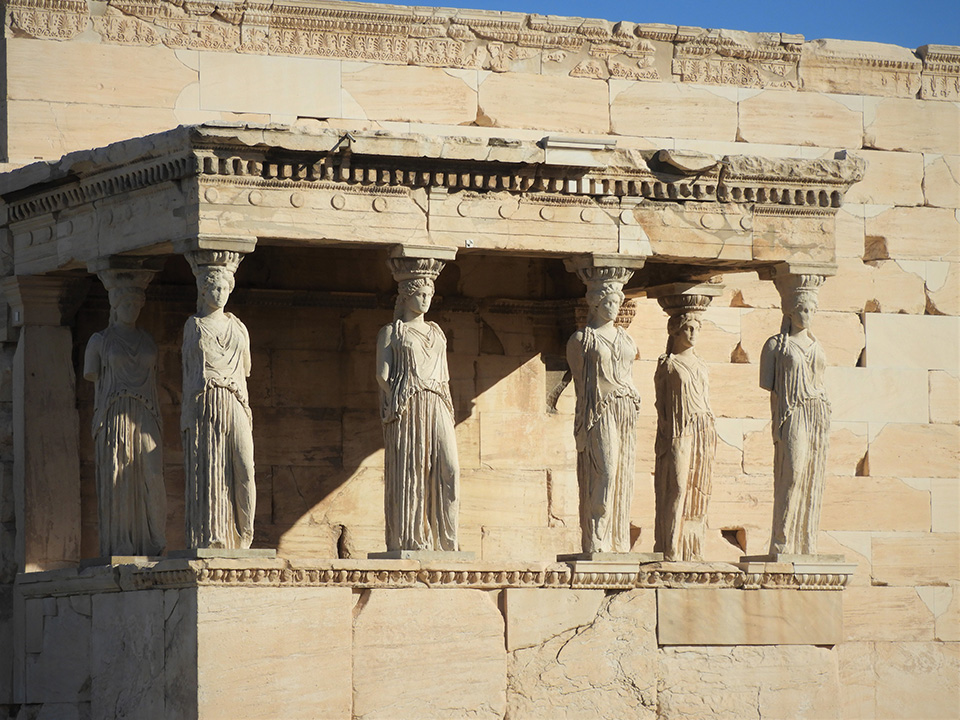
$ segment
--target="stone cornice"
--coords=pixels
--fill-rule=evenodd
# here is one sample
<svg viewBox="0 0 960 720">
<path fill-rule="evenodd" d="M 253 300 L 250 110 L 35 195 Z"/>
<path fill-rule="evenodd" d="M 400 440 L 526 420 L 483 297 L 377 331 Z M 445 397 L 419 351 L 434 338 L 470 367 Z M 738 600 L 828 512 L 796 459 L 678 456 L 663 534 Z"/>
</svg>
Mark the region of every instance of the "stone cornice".
<svg viewBox="0 0 960 720">
<path fill-rule="evenodd" d="M 85 0 L 7 0 L 6 23 L 10 33 L 42 39 L 68 40 L 88 31 L 105 43 L 261 54 L 330 58 L 407 65 L 539 73 L 599 79 L 681 82 L 740 87 L 827 90 L 837 81 L 843 89 L 831 91 L 915 97 L 920 86 L 921 64 L 908 49 L 871 43 L 819 40 L 805 43 L 802 36 L 783 33 L 758 33 L 501 12 L 409 7 L 315 0 L 257 1 L 109 0 L 94 14 Z M 960 72 L 948 62 L 935 70 L 922 67 L 928 77 L 920 93 L 923 98 L 955 99 Z M 828 80 L 832 71 L 847 76 L 836 81 Z"/>
<path fill-rule="evenodd" d="M 103 149 L 73 153 L 54 163 L 39 163 L 8 173 L 0 183 L 0 194 L 6 202 L 4 224 L 19 223 L 103 199 L 193 177 L 205 184 L 223 183 L 244 187 L 358 189 L 368 193 L 424 189 L 477 194 L 504 192 L 531 198 L 539 202 L 578 203 L 623 198 L 650 201 L 728 202 L 816 209 L 840 207 L 844 191 L 863 176 L 864 162 L 853 156 L 835 160 L 769 159 L 747 156 L 726 156 L 707 169 L 693 174 L 658 160 L 658 153 L 606 148 L 590 151 L 590 165 L 548 163 L 542 145 L 528 141 L 356 133 L 345 151 L 342 133 L 331 131 L 309 134 L 271 127 L 202 125 L 118 143 Z"/>
<path fill-rule="evenodd" d="M 150 562 L 145 559 L 141 564 L 90 567 L 82 570 L 68 569 L 18 575 L 18 590 L 26 597 L 83 595 L 95 593 L 208 586 L 262 587 L 439 588 L 469 588 L 493 590 L 507 588 L 588 588 L 614 590 L 641 588 L 709 588 L 737 590 L 768 588 L 835 591 L 843 589 L 854 569 L 848 565 L 838 565 L 835 572 L 797 573 L 788 565 L 751 566 L 748 572 L 735 565 L 723 563 L 654 563 L 640 566 L 639 572 L 577 572 L 567 563 L 548 564 L 477 562 L 464 564 L 435 562 L 367 560 L 295 560 L 273 559 L 241 560 L 197 560 L 175 559 Z"/>
</svg>

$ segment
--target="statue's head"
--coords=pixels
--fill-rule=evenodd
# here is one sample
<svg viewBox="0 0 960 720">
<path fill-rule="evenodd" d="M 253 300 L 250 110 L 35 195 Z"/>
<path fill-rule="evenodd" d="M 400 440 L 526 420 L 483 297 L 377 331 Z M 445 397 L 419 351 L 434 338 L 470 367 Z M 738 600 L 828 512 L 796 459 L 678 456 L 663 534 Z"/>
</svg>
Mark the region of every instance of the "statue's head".
<svg viewBox="0 0 960 720">
<path fill-rule="evenodd" d="M 122 269 L 108 269 L 97 273 L 107 291 L 111 310 L 110 315 L 110 324 L 134 325 L 145 303 L 145 290 L 155 272 L 148 270 Z"/>
<path fill-rule="evenodd" d="M 198 292 L 198 309 L 222 309 L 226 304 L 235 286 L 234 273 L 227 267 L 218 265 L 199 266 L 196 275 L 196 280 Z"/>
<path fill-rule="evenodd" d="M 695 346 L 700 331 L 702 327 L 702 322 L 700 318 L 701 312 L 689 311 L 674 315 L 668 319 L 667 330 L 672 343 L 673 349 L 679 349 L 679 346 L 690 347 Z"/>
<path fill-rule="evenodd" d="M 400 318 L 406 309 L 420 315 L 424 314 L 429 310 L 435 291 L 434 281 L 428 277 L 416 277 L 401 281 L 398 285 L 398 293 L 395 308 L 395 317 Z"/>
<path fill-rule="evenodd" d="M 626 298 L 622 290 L 622 283 L 610 282 L 596 284 L 588 289 L 586 296 L 588 307 L 588 321 L 604 323 L 615 321 Z"/>
</svg>

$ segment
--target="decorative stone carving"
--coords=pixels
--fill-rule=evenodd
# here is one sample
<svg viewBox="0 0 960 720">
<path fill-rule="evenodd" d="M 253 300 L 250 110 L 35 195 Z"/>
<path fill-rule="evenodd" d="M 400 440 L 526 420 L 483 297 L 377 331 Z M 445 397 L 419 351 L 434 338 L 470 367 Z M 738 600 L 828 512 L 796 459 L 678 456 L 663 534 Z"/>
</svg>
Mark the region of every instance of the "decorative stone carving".
<svg viewBox="0 0 960 720">
<path fill-rule="evenodd" d="M 627 553 L 630 549 L 630 506 L 632 498 L 635 466 L 636 422 L 641 400 L 632 380 L 632 365 L 638 354 L 636 345 L 627 333 L 614 324 L 625 297 L 621 289 L 633 274 L 632 268 L 604 263 L 595 256 L 568 261 L 567 268 L 575 271 L 587 287 L 588 316 L 586 326 L 573 334 L 567 344 L 566 352 L 576 391 L 575 428 L 583 553 Z"/>
<path fill-rule="evenodd" d="M 774 503 L 770 549 L 771 556 L 816 554 L 816 550 L 828 446 L 831 409 L 824 385 L 826 362 L 823 348 L 810 331 L 811 322 L 817 307 L 818 290 L 824 280 L 823 275 L 779 272 L 774 279 L 782 300 L 783 320 L 780 333 L 768 339 L 762 351 L 760 361 L 760 386 L 771 393 L 772 430 L 774 443 Z"/>
<path fill-rule="evenodd" d="M 696 354 L 695 345 L 702 324 L 701 318 L 712 297 L 721 293 L 720 285 L 672 285 L 648 290 L 647 295 L 656 299 L 669 316 L 667 350 L 659 359 L 655 375 L 656 403 L 658 422 L 656 439 L 655 482 L 656 507 L 655 552 L 662 552 L 665 560 L 688 561 L 702 560 L 707 508 L 712 488 L 712 469 L 717 440 L 714 417 L 710 407 L 707 364 Z"/>
<path fill-rule="evenodd" d="M 384 500 L 386 523 L 386 545 L 388 551 L 435 551 L 454 552 L 458 550 L 459 464 L 444 333 L 437 324 L 424 319 L 434 295 L 434 282 L 446 263 L 438 257 L 403 257 L 403 248 L 388 261 L 394 277 L 399 285 L 394 321 L 380 330 L 377 340 L 377 381 L 380 387 L 381 411 L 385 445 Z"/>
<path fill-rule="evenodd" d="M 922 58 L 923 64 L 921 75 L 920 97 L 925 99 L 948 100 L 960 100 L 960 47 L 941 45 L 925 45 L 917 49 L 917 54 Z"/>
<path fill-rule="evenodd" d="M 673 73 L 685 82 L 753 87 L 794 88 L 799 87 L 798 70 L 803 38 L 779 33 L 748 33 L 726 30 L 703 30 L 699 28 L 681 28 L 675 39 L 673 66 Z"/>
<path fill-rule="evenodd" d="M 108 293 L 111 309 L 109 326 L 91 337 L 85 350 L 84 377 L 96 383 L 92 431 L 95 447 L 100 553 L 103 557 L 119 555 L 160 555 L 165 547 L 166 500 L 162 456 L 162 424 L 157 393 L 157 347 L 149 333 L 134 326 L 145 300 L 145 289 L 154 274 L 152 270 L 107 268 L 97 273 Z"/>
<path fill-rule="evenodd" d="M 188 548 L 249 549 L 253 539 L 256 496 L 251 412 L 246 383 L 251 367 L 250 341 L 247 329 L 239 319 L 223 310 L 234 284 L 234 274 L 242 256 L 237 252 L 222 250 L 193 250 L 186 254 L 197 281 L 199 309 L 185 324 L 182 349 L 183 387 L 181 423 L 186 481 L 186 532 Z"/>
</svg>

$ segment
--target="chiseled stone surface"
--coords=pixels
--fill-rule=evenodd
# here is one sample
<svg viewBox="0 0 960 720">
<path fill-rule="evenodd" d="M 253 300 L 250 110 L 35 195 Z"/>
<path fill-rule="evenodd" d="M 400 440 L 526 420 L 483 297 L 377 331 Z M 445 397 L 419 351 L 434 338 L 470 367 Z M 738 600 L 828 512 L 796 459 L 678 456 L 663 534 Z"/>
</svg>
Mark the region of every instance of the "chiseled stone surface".
<svg viewBox="0 0 960 720">
<path fill-rule="evenodd" d="M 197 705 L 199 718 L 247 717 L 316 718 L 318 708 L 323 708 L 330 720 L 350 719 L 351 635 L 352 594 L 349 588 L 272 588 L 265 590 L 240 587 L 200 587 L 197 592 Z"/>
<path fill-rule="evenodd" d="M 862 112 L 852 109 L 842 102 L 840 97 L 832 97 L 826 94 L 809 92 L 800 93 L 778 90 L 766 90 L 739 103 L 739 139 L 752 143 L 769 143 L 845 147 L 860 147 L 862 138 Z M 804 123 L 795 122 L 796 117 L 804 117 Z"/>
<path fill-rule="evenodd" d="M 842 641 L 841 603 L 843 593 L 809 593 L 790 590 L 767 589 L 744 591 L 705 588 L 694 591 L 674 589 L 657 589 L 658 639 L 660 646 L 717 645 L 833 645 Z"/>
<path fill-rule="evenodd" d="M 541 589 L 509 588 L 504 591 L 504 612 L 506 627 L 506 646 L 508 652 L 544 644 L 553 638 L 567 631 L 592 624 L 606 596 L 604 590 L 566 589 L 561 588 Z"/>
<path fill-rule="evenodd" d="M 923 182 L 922 186 L 925 204 L 930 206 L 952 208 L 960 208 L 960 155 L 942 155 L 938 153 L 924 154 Z"/>
<path fill-rule="evenodd" d="M 945 260 L 956 262 L 960 259 L 960 222 L 954 209 L 930 207 L 893 207 L 865 218 L 865 260 L 902 259 L 929 260 Z"/>
<path fill-rule="evenodd" d="M 720 720 L 739 720 L 757 717 L 767 720 L 827 720 L 840 718 L 837 651 L 821 647 L 799 646 L 763 646 L 759 647 L 688 647 L 664 648 L 662 652 L 662 678 L 658 695 L 658 720 L 678 720 L 682 718 L 705 717 Z"/>
<path fill-rule="evenodd" d="M 864 586 L 847 588 L 843 592 L 843 621 L 844 641 L 925 641 L 934 639 L 934 613 L 927 606 L 914 588 Z M 891 622 L 891 618 L 896 618 L 896 622 Z"/>
<path fill-rule="evenodd" d="M 92 684 L 91 695 L 91 710 L 93 718 L 139 718 L 150 719 L 174 716 L 166 712 L 164 693 L 165 647 L 167 640 L 164 631 L 164 599 L 162 590 L 99 594 L 87 599 L 92 601 L 93 616 L 90 651 Z"/>
<path fill-rule="evenodd" d="M 25 692 L 24 699 L 27 703 L 75 702 L 90 701 L 91 672 L 90 659 L 92 616 L 89 598 L 46 597 L 25 600 L 24 636 L 26 653 L 23 672 Z"/>
<path fill-rule="evenodd" d="M 938 369 L 954 373 L 960 365 L 960 318 L 940 316 L 911 316 L 899 314 L 866 313 L 864 317 L 866 340 L 866 368 L 911 368 Z M 925 476 L 921 472 L 913 476 Z"/>
<path fill-rule="evenodd" d="M 448 719 L 452 717 L 501 718 L 504 714 L 506 657 L 503 641 L 504 623 L 493 599 L 483 590 L 373 589 L 362 594 L 354 611 L 353 660 L 353 715 L 356 720 Z M 349 688 L 349 684 L 339 680 L 342 687 Z"/>
<path fill-rule="evenodd" d="M 618 135 L 634 135 L 650 137 L 692 138 L 731 141 L 737 138 L 737 110 L 736 95 L 720 89 L 680 84 L 652 83 L 610 80 L 610 103 L 611 131 Z"/>
<path fill-rule="evenodd" d="M 895 643 L 877 642 L 875 646 L 874 667 L 876 675 L 876 716 L 888 718 L 923 718 L 948 720 L 957 717 L 960 709 L 960 643 L 954 642 L 945 643 L 939 642 Z"/>
<path fill-rule="evenodd" d="M 657 655 L 655 590 L 633 590 L 604 598 L 595 620 L 591 624 L 562 632 L 539 646 L 521 649 L 510 653 L 508 662 L 507 717 L 518 720 L 538 720 L 542 718 L 566 718 L 627 717 L 639 720 L 652 720 L 657 717 Z"/>
<path fill-rule="evenodd" d="M 934 585 L 950 577 L 960 565 L 960 536 L 956 533 L 933 533 L 907 536 L 882 536 L 872 538 L 872 576 L 874 583 L 895 586 Z"/>
<path fill-rule="evenodd" d="M 956 131 L 960 122 L 960 108 L 957 103 L 899 98 L 884 98 L 879 100 L 865 99 L 871 106 L 871 112 L 865 112 L 864 147 L 883 150 L 943 153 L 953 155 L 960 154 L 960 134 Z"/>
<path fill-rule="evenodd" d="M 960 463 L 960 425 L 888 424 L 870 441 L 868 456 L 869 469 L 872 474 L 905 477 L 944 478 L 956 478 L 957 468 Z M 917 448 L 923 448 L 923 453 L 916 452 Z"/>
<path fill-rule="evenodd" d="M 587 78 L 564 78 L 513 73 L 484 74 L 479 86 L 479 108 L 476 115 L 477 124 L 507 128 L 527 128 L 569 132 L 608 133 L 610 128 L 609 96 L 606 82 Z"/>
</svg>

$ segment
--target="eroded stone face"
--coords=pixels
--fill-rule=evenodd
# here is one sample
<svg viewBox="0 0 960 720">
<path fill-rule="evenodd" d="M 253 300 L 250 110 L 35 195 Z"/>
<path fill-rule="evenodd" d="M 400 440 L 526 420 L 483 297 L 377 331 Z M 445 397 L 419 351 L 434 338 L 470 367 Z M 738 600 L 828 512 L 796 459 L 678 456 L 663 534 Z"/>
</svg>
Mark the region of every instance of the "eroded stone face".
<svg viewBox="0 0 960 720">
<path fill-rule="evenodd" d="M 514 651 L 509 656 L 507 696 L 509 716 L 520 718 L 553 717 L 564 718 L 609 717 L 627 717 L 651 720 L 657 717 L 656 595 L 652 590 L 635 590 L 604 598 L 593 621 L 564 630 L 541 645 Z M 570 622 L 584 622 L 572 613 Z"/>
<path fill-rule="evenodd" d="M 492 598 L 485 591 L 383 590 L 375 589 L 363 593 L 355 608 L 354 635 L 353 718 L 368 720 L 379 718 L 386 720 L 444 718 L 470 713 L 477 718 L 502 718 L 505 706 L 505 674 L 506 654 L 503 643 L 503 620 Z"/>
</svg>

